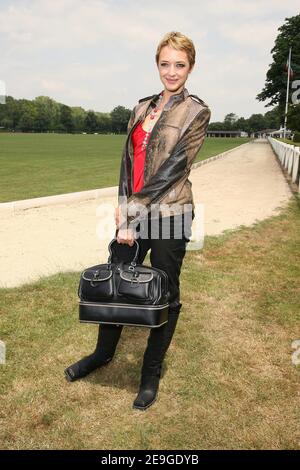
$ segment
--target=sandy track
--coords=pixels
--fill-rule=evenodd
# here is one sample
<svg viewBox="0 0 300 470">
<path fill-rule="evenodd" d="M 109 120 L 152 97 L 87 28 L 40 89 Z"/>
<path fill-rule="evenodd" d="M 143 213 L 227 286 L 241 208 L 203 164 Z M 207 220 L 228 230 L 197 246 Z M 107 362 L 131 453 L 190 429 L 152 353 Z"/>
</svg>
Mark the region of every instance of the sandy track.
<svg viewBox="0 0 300 470">
<path fill-rule="evenodd" d="M 107 246 L 115 233 L 113 214 L 105 220 L 109 225 L 105 240 L 98 235 L 103 226 L 104 203 L 112 204 L 115 208 L 117 201 L 117 191 L 116 196 L 73 203 L 42 207 L 16 211 L 12 214 L 0 213 L 1 220 L 0 231 L 0 287 L 11 287 L 34 281 L 40 277 L 62 271 L 79 271 L 89 266 L 107 261 L 108 253 Z M 224 230 L 235 228 L 242 224 L 247 226 L 279 212 L 291 197 L 292 193 L 283 175 L 269 144 L 263 140 L 257 140 L 234 150 L 225 156 L 192 170 L 190 178 L 192 185 L 197 217 L 203 212 L 204 235 L 219 234 Z"/>
</svg>

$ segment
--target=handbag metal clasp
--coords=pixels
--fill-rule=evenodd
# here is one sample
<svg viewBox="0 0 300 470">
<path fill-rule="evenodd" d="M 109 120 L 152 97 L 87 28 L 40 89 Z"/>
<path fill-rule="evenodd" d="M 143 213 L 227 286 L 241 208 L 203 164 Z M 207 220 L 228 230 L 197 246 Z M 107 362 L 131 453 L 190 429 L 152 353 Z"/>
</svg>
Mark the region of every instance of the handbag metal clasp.
<svg viewBox="0 0 300 470">
<path fill-rule="evenodd" d="M 133 277 L 130 282 L 131 282 L 131 284 L 135 283 L 139 283 L 140 282 L 139 279 L 135 279 L 139 276 L 139 273 L 138 272 L 134 272 Z"/>
<path fill-rule="evenodd" d="M 129 269 L 129 270 L 134 272 L 135 270 L 136 262 L 132 261 L 131 264 L 128 269 Z"/>
</svg>

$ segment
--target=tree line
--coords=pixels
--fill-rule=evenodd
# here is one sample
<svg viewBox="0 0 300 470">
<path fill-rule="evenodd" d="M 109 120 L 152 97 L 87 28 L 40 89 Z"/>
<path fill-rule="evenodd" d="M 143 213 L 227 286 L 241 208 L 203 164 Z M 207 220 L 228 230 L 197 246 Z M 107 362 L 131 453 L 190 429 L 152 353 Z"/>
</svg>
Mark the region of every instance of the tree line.
<svg viewBox="0 0 300 470">
<path fill-rule="evenodd" d="M 91 110 L 85 110 L 81 107 L 71 107 L 56 101 L 47 96 L 39 96 L 32 100 L 22 99 L 15 99 L 11 96 L 7 96 L 4 104 L 0 105 L 0 127 L 4 131 L 33 132 L 90 133 L 108 133 L 121 134 L 127 132 L 127 125 L 131 114 L 131 110 L 123 106 L 117 106 L 110 113 L 98 112 Z M 226 115 L 223 121 L 209 123 L 208 130 L 235 130 L 247 132 L 249 134 L 265 129 L 279 129 L 282 118 L 281 108 L 277 106 L 264 114 L 252 114 L 249 118 L 239 117 L 234 113 L 230 113 Z M 299 117 L 297 113 L 294 120 L 291 114 L 289 124 L 295 124 L 289 128 L 295 130 L 300 130 L 299 125 Z"/>
<path fill-rule="evenodd" d="M 292 48 L 290 75 L 290 90 L 287 118 L 287 127 L 296 134 L 300 132 L 300 107 L 299 98 L 296 102 L 291 99 L 292 92 L 297 85 L 299 89 L 300 73 L 300 14 L 293 17 L 285 18 L 285 23 L 278 28 L 278 34 L 271 52 L 273 60 L 266 74 L 266 82 L 264 88 L 255 98 L 259 101 L 270 101 L 264 107 L 274 107 L 264 114 L 252 114 L 249 118 L 239 117 L 233 113 L 227 114 L 222 122 L 210 122 L 208 130 L 232 130 L 243 131 L 249 134 L 268 129 L 279 129 L 284 123 L 286 95 L 287 75 L 288 71 L 287 60 L 289 48 Z M 81 107 L 70 107 L 45 96 L 38 96 L 34 100 L 16 99 L 7 95 L 5 104 L 0 104 L 0 130 L 11 131 L 36 132 L 59 132 L 76 133 L 80 132 L 95 133 L 126 133 L 131 111 L 123 106 L 117 106 L 110 113 L 98 112 L 91 110 L 86 111 Z"/>
<path fill-rule="evenodd" d="M 22 99 L 15 99 L 10 95 L 5 98 L 5 104 L 0 105 L 0 129 L 7 131 L 32 132 L 52 132 L 75 133 L 87 132 L 88 133 L 123 133 L 127 131 L 127 126 L 131 111 L 123 106 L 116 106 L 110 113 L 98 112 L 91 110 L 86 111 L 81 107 L 71 107 L 56 101 L 47 96 L 39 96 L 32 100 Z"/>
</svg>

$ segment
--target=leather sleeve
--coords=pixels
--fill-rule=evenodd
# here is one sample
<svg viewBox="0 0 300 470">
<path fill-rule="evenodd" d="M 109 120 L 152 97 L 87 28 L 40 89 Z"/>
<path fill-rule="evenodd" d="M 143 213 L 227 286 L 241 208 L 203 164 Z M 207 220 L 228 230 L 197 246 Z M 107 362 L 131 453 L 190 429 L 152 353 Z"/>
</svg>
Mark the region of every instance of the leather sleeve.
<svg viewBox="0 0 300 470">
<path fill-rule="evenodd" d="M 134 122 L 135 118 L 135 108 L 136 108 L 135 106 L 131 112 L 130 118 L 128 122 L 127 129 L 127 136 Z"/>
<path fill-rule="evenodd" d="M 186 175 L 188 177 L 193 162 L 203 143 L 211 115 L 210 108 L 206 107 L 199 112 L 184 133 L 180 138 L 169 156 L 161 165 L 155 174 L 144 186 L 138 193 L 134 193 L 127 199 L 127 226 L 131 223 L 136 224 L 147 215 L 151 208 L 151 205 L 157 202 L 165 196 L 173 185 Z M 130 215 L 131 211 L 136 215 Z"/>
</svg>

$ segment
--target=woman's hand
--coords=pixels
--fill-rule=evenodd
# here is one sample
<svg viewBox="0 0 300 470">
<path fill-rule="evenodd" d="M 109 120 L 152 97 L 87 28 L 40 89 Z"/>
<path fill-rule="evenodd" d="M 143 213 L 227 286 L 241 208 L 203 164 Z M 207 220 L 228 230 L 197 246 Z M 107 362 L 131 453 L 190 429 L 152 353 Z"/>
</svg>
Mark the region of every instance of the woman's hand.
<svg viewBox="0 0 300 470">
<path fill-rule="evenodd" d="M 117 242 L 123 244 L 128 244 L 129 246 L 133 246 L 135 238 L 135 235 L 134 230 L 128 228 L 126 229 L 119 229 L 120 225 L 121 209 L 119 205 L 115 210 L 115 222 L 118 229 L 117 238 Z"/>
<path fill-rule="evenodd" d="M 123 244 L 128 244 L 129 246 L 133 246 L 135 238 L 134 233 L 135 232 L 131 229 L 119 229 L 118 231 L 117 238 L 117 242 Z"/>
<path fill-rule="evenodd" d="M 122 213 L 122 208 L 123 207 L 119 206 L 115 208 L 115 213 L 114 215 L 116 227 L 118 228 L 120 227 L 120 223 L 126 222 L 126 219 L 124 213 Z"/>
</svg>

